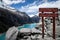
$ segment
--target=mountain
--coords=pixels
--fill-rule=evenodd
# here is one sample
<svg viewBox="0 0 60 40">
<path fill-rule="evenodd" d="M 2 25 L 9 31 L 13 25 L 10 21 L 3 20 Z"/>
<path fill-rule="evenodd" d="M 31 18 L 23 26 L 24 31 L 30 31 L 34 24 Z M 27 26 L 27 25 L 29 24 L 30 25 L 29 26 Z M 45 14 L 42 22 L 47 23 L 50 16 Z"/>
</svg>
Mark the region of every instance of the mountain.
<svg viewBox="0 0 60 40">
<path fill-rule="evenodd" d="M 15 26 L 19 26 L 25 24 L 31 23 L 35 23 L 39 21 L 38 20 L 37 16 L 35 17 L 30 18 L 25 12 L 21 12 L 13 8 L 6 6 L 8 7 L 4 6 L 0 6 L 0 33 L 6 32 L 10 27 Z"/>
<path fill-rule="evenodd" d="M 31 16 L 31 20 L 34 24 L 34 22 L 38 23 L 40 19 L 40 17 L 36 15 L 32 17 Z"/>
<path fill-rule="evenodd" d="M 15 10 L 15 12 L 7 10 L 8 9 L 0 8 L 0 32 L 3 32 L 7 30 L 9 27 L 16 26 L 28 23 L 29 17 L 26 13 L 22 12 L 16 12 Z M 3 31 L 1 31 L 1 30 L 2 30 Z"/>
</svg>

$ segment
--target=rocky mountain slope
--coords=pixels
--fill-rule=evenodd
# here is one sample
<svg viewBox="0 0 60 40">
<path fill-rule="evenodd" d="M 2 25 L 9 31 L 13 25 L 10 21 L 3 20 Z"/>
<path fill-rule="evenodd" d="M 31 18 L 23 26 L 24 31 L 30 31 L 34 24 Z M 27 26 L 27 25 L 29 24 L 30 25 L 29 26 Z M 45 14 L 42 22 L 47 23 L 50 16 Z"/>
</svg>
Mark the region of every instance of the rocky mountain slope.
<svg viewBox="0 0 60 40">
<path fill-rule="evenodd" d="M 32 18 L 30 18 L 25 12 L 21 12 L 17 10 L 13 9 L 9 8 L 11 9 L 5 9 L 7 8 L 0 7 L 0 32 L 4 32 L 8 30 L 10 27 L 15 26 L 19 26 L 24 24 L 31 23 L 36 23 L 38 21 L 34 20 L 32 20 Z M 34 16 L 33 19 L 36 19 L 34 18 Z M 39 19 L 39 18 L 38 17 L 38 19 Z M 33 22 L 33 21 L 34 21 L 35 22 Z"/>
</svg>

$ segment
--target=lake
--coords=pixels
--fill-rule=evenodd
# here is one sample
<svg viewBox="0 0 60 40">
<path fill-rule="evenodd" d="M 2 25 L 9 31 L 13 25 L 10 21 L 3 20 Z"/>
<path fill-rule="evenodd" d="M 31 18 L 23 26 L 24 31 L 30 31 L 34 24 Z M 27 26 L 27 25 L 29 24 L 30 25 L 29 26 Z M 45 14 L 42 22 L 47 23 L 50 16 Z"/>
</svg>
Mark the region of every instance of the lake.
<svg viewBox="0 0 60 40">
<path fill-rule="evenodd" d="M 18 30 L 22 29 L 23 28 L 28 28 L 32 29 L 32 28 L 36 27 L 36 23 L 31 23 L 33 24 L 25 24 L 21 26 L 18 26 Z M 5 34 L 7 33 L 2 33 L 4 34 L 0 34 L 0 40 L 5 40 Z"/>
</svg>

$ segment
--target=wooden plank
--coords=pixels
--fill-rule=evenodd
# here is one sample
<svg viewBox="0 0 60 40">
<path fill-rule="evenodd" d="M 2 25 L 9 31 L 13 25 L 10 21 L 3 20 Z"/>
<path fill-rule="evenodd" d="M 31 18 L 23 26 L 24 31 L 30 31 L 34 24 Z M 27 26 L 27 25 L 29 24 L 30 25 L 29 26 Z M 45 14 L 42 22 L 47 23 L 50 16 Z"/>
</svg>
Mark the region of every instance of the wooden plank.
<svg viewBox="0 0 60 40">
<path fill-rule="evenodd" d="M 39 8 L 39 12 L 58 12 L 58 8 Z"/>
<path fill-rule="evenodd" d="M 44 14 L 40 13 L 39 16 L 42 17 L 58 17 L 58 14 L 45 14 L 47 13 Z"/>
</svg>

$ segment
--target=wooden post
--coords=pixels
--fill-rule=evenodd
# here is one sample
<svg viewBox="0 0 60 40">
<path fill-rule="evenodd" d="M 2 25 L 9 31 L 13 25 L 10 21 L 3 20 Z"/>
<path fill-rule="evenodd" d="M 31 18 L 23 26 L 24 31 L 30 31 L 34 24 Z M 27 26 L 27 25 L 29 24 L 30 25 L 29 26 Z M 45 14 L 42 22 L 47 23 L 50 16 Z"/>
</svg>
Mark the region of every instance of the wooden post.
<svg viewBox="0 0 60 40">
<path fill-rule="evenodd" d="M 42 37 L 44 40 L 44 17 L 42 17 Z"/>
<path fill-rule="evenodd" d="M 53 39 L 55 39 L 55 17 L 53 17 Z"/>
</svg>

